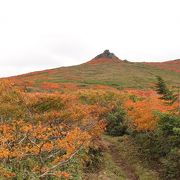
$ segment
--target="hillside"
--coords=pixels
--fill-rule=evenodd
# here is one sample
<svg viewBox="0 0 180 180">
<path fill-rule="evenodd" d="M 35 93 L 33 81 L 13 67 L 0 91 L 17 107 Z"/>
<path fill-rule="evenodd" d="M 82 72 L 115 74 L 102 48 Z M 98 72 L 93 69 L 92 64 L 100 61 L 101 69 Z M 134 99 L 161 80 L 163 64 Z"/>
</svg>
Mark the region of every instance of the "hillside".
<svg viewBox="0 0 180 180">
<path fill-rule="evenodd" d="M 46 180 L 50 179 L 54 180 L 59 179 L 71 179 L 98 180 L 102 179 L 123 180 L 129 179 L 130 180 L 174 180 L 180 177 L 179 155 L 180 123 L 180 113 L 178 97 L 175 86 L 171 92 L 168 85 L 178 85 L 180 78 L 180 73 L 175 69 L 159 68 L 155 63 L 133 63 L 126 60 L 121 60 L 114 54 L 105 49 L 105 51 L 86 63 L 77 66 L 65 67 L 35 72 L 7 78 L 14 81 L 4 80 L 0 81 L 0 132 L 1 136 L 0 143 L 0 179 L 42 179 Z M 169 67 L 180 61 L 169 61 L 161 64 L 169 63 Z M 157 88 L 162 91 L 153 91 L 155 81 Z M 162 80 L 157 81 L 156 75 L 162 76 Z M 163 79 L 168 82 L 167 86 Z"/>
<path fill-rule="evenodd" d="M 112 53 L 107 50 L 86 63 L 74 66 L 67 67 L 63 67 L 42 71 L 30 73 L 14 77 L 10 77 L 20 81 L 18 82 L 26 82 L 32 84 L 36 87 L 42 86 L 47 83 L 55 83 L 59 86 L 67 86 L 65 85 L 71 86 L 84 87 L 88 87 L 92 85 L 105 85 L 112 86 L 118 88 L 146 88 L 151 87 L 156 81 L 156 75 L 162 76 L 166 80 L 169 85 L 174 85 L 178 84 L 180 80 L 180 76 L 179 67 L 180 60 L 175 61 L 171 61 L 163 63 L 147 63 L 132 62 L 126 61 L 121 60 Z M 162 66 L 159 68 L 159 64 Z"/>
<path fill-rule="evenodd" d="M 173 71 L 178 72 L 180 73 L 180 59 L 176 60 L 175 60 L 163 62 L 156 62 L 152 63 L 154 62 L 148 63 L 146 63 L 155 67 L 157 67 L 161 69 Z"/>
</svg>

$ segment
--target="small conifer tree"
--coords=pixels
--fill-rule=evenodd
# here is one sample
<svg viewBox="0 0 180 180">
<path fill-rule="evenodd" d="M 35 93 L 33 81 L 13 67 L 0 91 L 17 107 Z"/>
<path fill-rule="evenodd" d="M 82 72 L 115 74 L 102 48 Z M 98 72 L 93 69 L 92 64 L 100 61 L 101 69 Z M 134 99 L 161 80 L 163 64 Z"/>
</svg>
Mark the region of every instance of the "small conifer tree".
<svg viewBox="0 0 180 180">
<path fill-rule="evenodd" d="M 157 93 L 161 95 L 161 99 L 169 101 L 173 101 L 174 100 L 174 96 L 172 91 L 170 90 L 169 89 L 166 84 L 164 80 L 163 81 L 162 77 L 158 76 L 157 77 L 156 89 Z"/>
</svg>

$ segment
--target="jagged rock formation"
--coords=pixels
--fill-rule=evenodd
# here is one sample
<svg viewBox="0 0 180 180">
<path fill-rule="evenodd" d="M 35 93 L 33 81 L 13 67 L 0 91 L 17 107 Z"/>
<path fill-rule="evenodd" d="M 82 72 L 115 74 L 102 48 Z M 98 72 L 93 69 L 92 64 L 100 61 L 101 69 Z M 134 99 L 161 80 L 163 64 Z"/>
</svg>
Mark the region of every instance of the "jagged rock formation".
<svg viewBox="0 0 180 180">
<path fill-rule="evenodd" d="M 102 58 L 100 57 L 111 58 L 116 57 L 117 58 L 114 54 L 113 52 L 112 54 L 109 50 L 105 50 L 102 54 L 97 55 L 95 58 Z"/>
<path fill-rule="evenodd" d="M 110 52 L 109 50 L 105 50 L 104 52 L 98 55 L 93 59 L 90 61 L 86 63 L 91 64 L 107 63 L 118 63 L 122 61 L 116 56 L 115 55 L 115 54 Z"/>
</svg>

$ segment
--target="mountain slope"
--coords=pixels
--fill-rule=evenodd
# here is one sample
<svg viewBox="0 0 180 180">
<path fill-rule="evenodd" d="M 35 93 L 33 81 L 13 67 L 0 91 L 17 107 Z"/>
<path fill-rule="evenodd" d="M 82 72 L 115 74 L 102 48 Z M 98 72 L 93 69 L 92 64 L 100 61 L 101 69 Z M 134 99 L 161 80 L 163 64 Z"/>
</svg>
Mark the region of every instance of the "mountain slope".
<svg viewBox="0 0 180 180">
<path fill-rule="evenodd" d="M 59 85 L 66 83 L 72 83 L 77 85 L 81 87 L 88 86 L 96 84 L 105 85 L 121 88 L 144 88 L 151 87 L 156 81 L 156 75 L 162 76 L 166 80 L 168 84 L 173 85 L 177 85 L 180 81 L 180 73 L 177 71 L 173 71 L 166 68 L 163 69 L 148 63 L 135 63 L 121 60 L 112 53 L 107 50 L 86 63 L 79 65 L 67 67 L 63 67 L 54 69 L 37 72 L 30 73 L 20 76 L 10 77 L 16 80 L 29 82 L 33 82 L 35 87 L 40 87 L 44 82 L 55 83 Z M 171 61 L 167 63 L 171 65 Z M 176 61 L 179 63 L 180 60 Z"/>
<path fill-rule="evenodd" d="M 179 72 L 180 74 L 180 59 L 176 60 L 175 60 L 163 62 L 156 62 L 152 63 L 154 62 L 148 63 L 147 64 L 160 68 L 161 69 L 163 69 L 172 71 Z"/>
</svg>

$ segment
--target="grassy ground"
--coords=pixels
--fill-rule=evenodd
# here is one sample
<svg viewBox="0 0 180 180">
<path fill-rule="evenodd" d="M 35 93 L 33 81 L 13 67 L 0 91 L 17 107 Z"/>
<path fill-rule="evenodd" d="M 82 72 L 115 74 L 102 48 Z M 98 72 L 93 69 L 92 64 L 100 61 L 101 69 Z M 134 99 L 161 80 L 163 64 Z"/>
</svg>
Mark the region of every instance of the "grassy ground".
<svg viewBox="0 0 180 180">
<path fill-rule="evenodd" d="M 88 180 L 92 179 L 95 180 L 128 180 L 126 179 L 133 180 L 160 180 L 159 176 L 158 178 L 158 173 L 152 170 L 148 165 L 145 160 L 141 158 L 141 156 L 138 152 L 138 148 L 134 145 L 133 141 L 130 136 L 117 137 L 103 136 L 103 140 L 107 145 L 108 143 L 108 149 L 104 154 L 104 165 L 101 171 L 97 173 L 87 174 L 85 179 Z"/>
<path fill-rule="evenodd" d="M 64 82 L 67 83 L 69 82 L 77 84 L 90 85 L 95 84 L 106 85 L 115 87 L 120 88 L 144 88 L 151 87 L 156 81 L 156 75 L 161 76 L 166 80 L 169 85 L 175 85 L 179 83 L 179 73 L 174 71 L 163 69 L 146 64 L 142 63 L 138 63 L 124 62 L 120 61 L 119 63 L 111 63 L 89 64 L 84 64 L 75 66 L 59 68 L 45 71 L 37 72 L 18 77 L 24 80 L 28 80 L 36 82 L 37 85 L 39 85 L 43 82 L 47 82 L 60 83 Z"/>
</svg>

